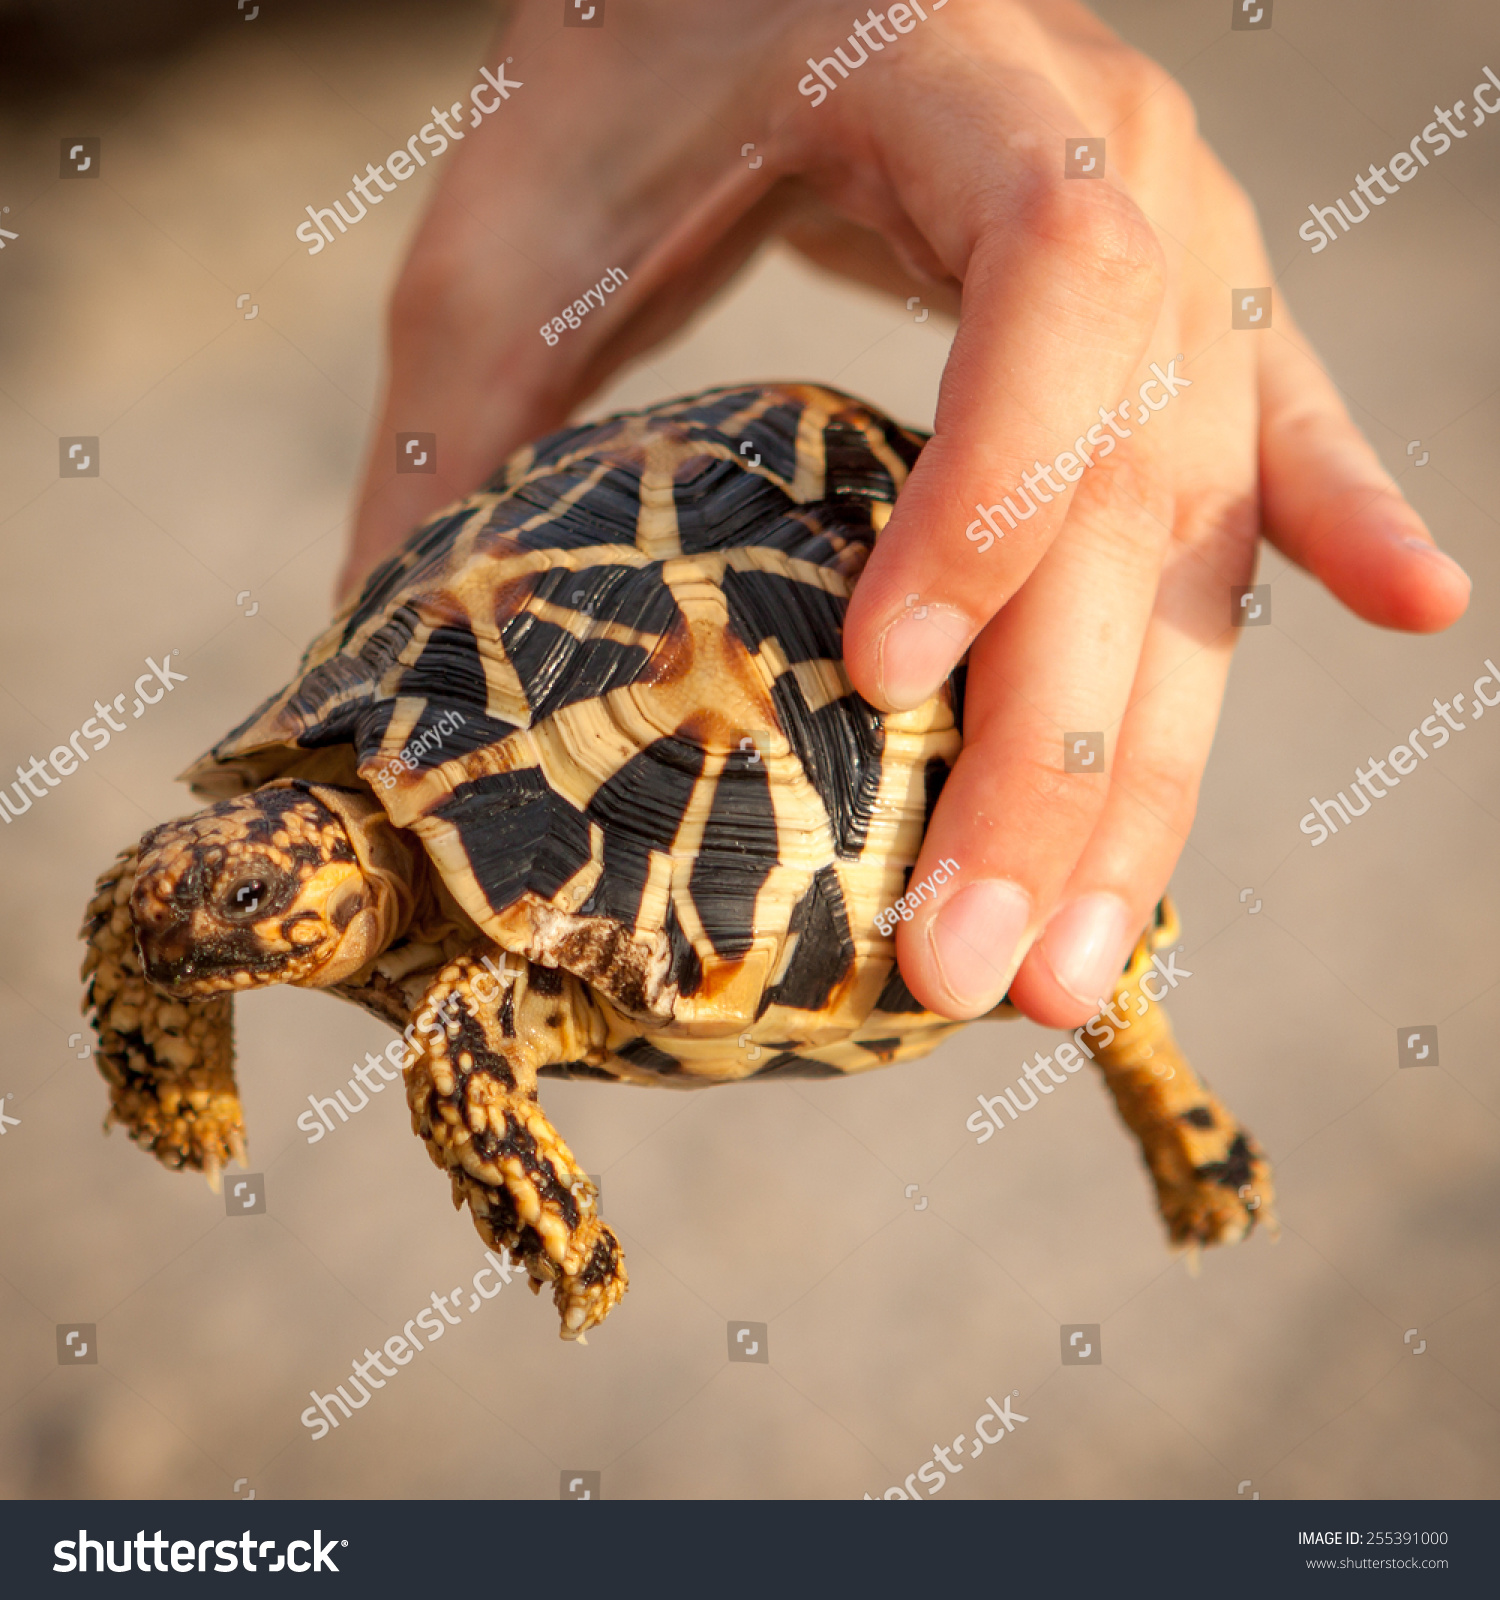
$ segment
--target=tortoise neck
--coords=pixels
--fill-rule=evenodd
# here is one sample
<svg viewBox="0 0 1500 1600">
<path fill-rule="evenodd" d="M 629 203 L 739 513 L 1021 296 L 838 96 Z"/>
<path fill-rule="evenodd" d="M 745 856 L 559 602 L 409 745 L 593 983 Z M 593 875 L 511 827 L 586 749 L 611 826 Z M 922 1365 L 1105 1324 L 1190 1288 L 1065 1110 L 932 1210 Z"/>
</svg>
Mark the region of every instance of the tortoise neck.
<svg viewBox="0 0 1500 1600">
<path fill-rule="evenodd" d="M 311 984 L 319 988 L 350 980 L 409 930 L 418 905 L 420 887 L 426 878 L 425 855 L 417 841 L 393 824 L 381 805 L 364 790 L 291 779 L 265 785 L 269 788 L 284 784 L 301 789 L 332 811 L 344 826 L 365 881 L 365 905 L 349 924 L 336 952 L 320 970 Z"/>
</svg>

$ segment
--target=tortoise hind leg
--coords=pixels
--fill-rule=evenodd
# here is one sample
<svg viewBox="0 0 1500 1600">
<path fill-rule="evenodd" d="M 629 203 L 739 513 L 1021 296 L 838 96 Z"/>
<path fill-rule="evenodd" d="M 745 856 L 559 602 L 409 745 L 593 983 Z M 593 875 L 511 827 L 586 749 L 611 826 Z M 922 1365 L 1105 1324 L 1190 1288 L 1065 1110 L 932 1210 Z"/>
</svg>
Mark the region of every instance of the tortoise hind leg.
<svg viewBox="0 0 1500 1600">
<path fill-rule="evenodd" d="M 590 1054 L 587 1025 L 598 1019 L 576 979 L 496 950 L 480 950 L 443 966 L 424 998 L 417 1017 L 416 1057 L 406 1068 L 407 1095 L 415 1126 L 435 1163 L 450 1174 L 455 1206 L 466 1200 L 482 1239 L 523 1259 L 535 1290 L 551 1281 L 564 1340 L 578 1339 L 616 1305 L 629 1284 L 619 1240 L 597 1216 L 594 1188 L 536 1100 L 537 1068 Z"/>
<path fill-rule="evenodd" d="M 1274 1233 L 1272 1169 L 1255 1140 L 1192 1071 L 1157 1000 L 1164 986 L 1159 976 L 1143 990 L 1142 983 L 1155 975 L 1154 951 L 1175 942 L 1178 930 L 1174 911 L 1164 900 L 1159 924 L 1140 940 L 1110 1002 L 1110 1013 L 1125 1023 L 1108 1046 L 1094 1051 L 1121 1118 L 1139 1140 L 1173 1244 L 1194 1252 L 1198 1246 L 1237 1242 L 1247 1236 L 1258 1221 Z"/>
<path fill-rule="evenodd" d="M 131 1138 L 169 1167 L 201 1170 L 216 1191 L 220 1173 L 231 1158 L 246 1166 L 243 1119 L 233 1070 L 232 1001 L 226 996 L 203 1000 L 173 1000 L 152 989 L 142 970 L 129 908 L 139 850 L 133 846 L 122 853 L 97 881 L 80 934 L 88 946 L 81 973 L 86 985 L 82 1008 L 100 1039 L 96 1063 L 111 1088 L 110 1120 L 125 1126 Z"/>
</svg>

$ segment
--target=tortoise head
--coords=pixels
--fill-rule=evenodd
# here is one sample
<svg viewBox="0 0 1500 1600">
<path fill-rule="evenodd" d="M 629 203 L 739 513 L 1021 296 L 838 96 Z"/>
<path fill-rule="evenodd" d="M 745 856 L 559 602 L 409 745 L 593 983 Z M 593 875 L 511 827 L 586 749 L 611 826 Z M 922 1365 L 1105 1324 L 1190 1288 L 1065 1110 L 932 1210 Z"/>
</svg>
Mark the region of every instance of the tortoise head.
<svg viewBox="0 0 1500 1600">
<path fill-rule="evenodd" d="M 280 983 L 322 987 L 343 981 L 379 955 L 410 921 L 416 857 L 372 799 L 354 791 L 281 780 L 152 830 L 143 837 L 130 906 L 145 975 L 155 987 L 179 999 Z"/>
</svg>

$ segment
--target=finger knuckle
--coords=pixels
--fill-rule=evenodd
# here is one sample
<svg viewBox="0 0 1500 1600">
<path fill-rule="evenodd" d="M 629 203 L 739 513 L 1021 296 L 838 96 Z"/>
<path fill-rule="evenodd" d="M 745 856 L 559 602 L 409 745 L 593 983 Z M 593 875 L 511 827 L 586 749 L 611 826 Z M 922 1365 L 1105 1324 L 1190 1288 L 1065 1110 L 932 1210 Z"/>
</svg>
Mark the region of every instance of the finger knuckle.
<svg viewBox="0 0 1500 1600">
<path fill-rule="evenodd" d="M 1259 528 L 1260 516 L 1259 496 L 1252 481 L 1241 485 L 1179 486 L 1176 496 L 1173 540 L 1191 551 L 1213 571 L 1230 570 L 1239 573 L 1244 568 L 1246 551 L 1253 548 Z"/>
<path fill-rule="evenodd" d="M 392 346 L 399 346 L 405 341 L 429 343 L 446 332 L 462 333 L 463 328 L 475 326 L 468 320 L 479 307 L 466 303 L 464 275 L 454 270 L 454 264 L 445 252 L 418 248 L 413 249 L 392 290 L 388 307 L 388 324 Z"/>
<path fill-rule="evenodd" d="M 1006 753 L 1020 807 L 1031 814 L 1017 819 L 1019 833 L 1024 837 L 1076 842 L 1086 838 L 1103 808 L 1107 789 L 1093 774 L 1068 773 L 1064 769 L 1065 728 L 1059 727 L 1049 740 L 1026 749 Z"/>
<path fill-rule="evenodd" d="M 1140 64 L 1135 86 L 1138 97 L 1139 116 L 1157 148 L 1180 152 L 1188 149 L 1198 139 L 1198 121 L 1194 104 L 1190 96 L 1178 82 L 1153 62 L 1139 56 Z"/>
<path fill-rule="evenodd" d="M 1107 536 L 1091 546 L 1091 557 L 1102 560 L 1112 551 L 1125 563 L 1159 562 L 1169 545 L 1176 518 L 1176 494 L 1173 462 L 1159 449 L 1139 449 L 1116 453 L 1080 485 L 1073 505 L 1087 526 L 1105 531 Z"/>
<path fill-rule="evenodd" d="M 1118 762 L 1115 783 L 1133 802 L 1139 819 L 1152 824 L 1180 847 L 1190 829 L 1196 810 L 1199 786 L 1199 774 L 1193 765 L 1179 754 L 1141 747 L 1128 750 Z"/>
<path fill-rule="evenodd" d="M 1165 151 L 1175 158 L 1198 137 L 1198 121 L 1191 95 L 1158 61 L 1128 46 L 1112 35 L 1095 41 L 1090 53 L 1097 81 L 1115 113 L 1115 124 L 1132 143 L 1159 154 Z"/>
<path fill-rule="evenodd" d="M 1155 308 L 1164 293 L 1167 272 L 1165 254 L 1155 229 L 1129 195 L 1111 183 L 1079 183 L 1057 176 L 1034 184 L 1030 207 L 1032 230 L 1055 245 L 1066 270 L 1116 311 L 1136 312 Z"/>
</svg>

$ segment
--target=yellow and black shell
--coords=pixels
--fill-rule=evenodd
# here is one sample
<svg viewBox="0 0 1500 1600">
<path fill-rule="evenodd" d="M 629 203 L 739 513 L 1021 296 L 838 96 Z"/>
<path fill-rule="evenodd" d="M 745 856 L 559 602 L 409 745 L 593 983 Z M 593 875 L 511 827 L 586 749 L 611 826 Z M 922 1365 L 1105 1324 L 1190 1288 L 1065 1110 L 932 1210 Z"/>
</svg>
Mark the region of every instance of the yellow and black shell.
<svg viewBox="0 0 1500 1600">
<path fill-rule="evenodd" d="M 853 691 L 841 659 L 846 600 L 926 438 L 844 394 L 810 384 L 726 388 L 559 431 L 514 455 L 486 488 L 426 523 L 309 649 L 295 678 L 185 775 L 200 793 L 220 798 L 289 772 L 337 776 L 343 759 L 401 826 L 418 835 L 456 902 L 499 946 L 586 980 L 612 1019 L 610 1076 L 658 1082 L 682 1073 L 715 1080 L 774 1072 L 838 1073 L 926 1052 L 948 1026 L 912 1001 L 875 917 L 903 894 L 933 805 L 960 748 L 961 673 L 917 711 L 884 716 Z"/>
</svg>

